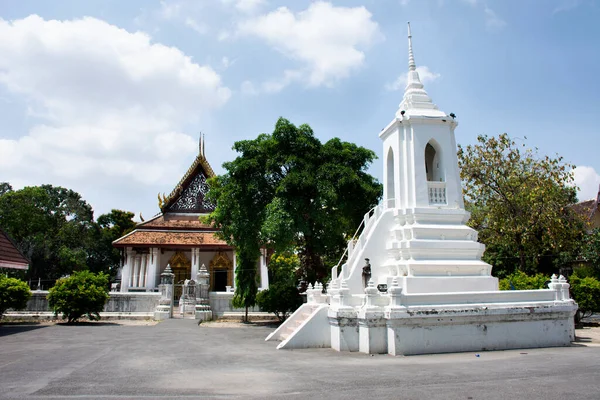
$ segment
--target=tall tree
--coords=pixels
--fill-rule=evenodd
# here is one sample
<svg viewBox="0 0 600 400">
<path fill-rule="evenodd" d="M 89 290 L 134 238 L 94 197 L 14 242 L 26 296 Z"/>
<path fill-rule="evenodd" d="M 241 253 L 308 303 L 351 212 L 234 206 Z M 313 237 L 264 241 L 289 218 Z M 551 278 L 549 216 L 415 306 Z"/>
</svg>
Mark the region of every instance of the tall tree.
<svg viewBox="0 0 600 400">
<path fill-rule="evenodd" d="M 96 255 L 97 259 L 95 264 L 98 268 L 89 268 L 94 272 L 108 272 L 110 277 L 114 278 L 120 266 L 121 256 L 120 250 L 113 247 L 112 242 L 117 239 L 130 232 L 135 228 L 136 224 L 133 219 L 134 213 L 117 209 L 113 209 L 108 213 L 100 215 L 97 219 L 97 223 L 99 227 L 99 239 L 96 244 Z"/>
<path fill-rule="evenodd" d="M 329 269 L 325 265 L 334 263 L 342 252 L 349 235 L 356 229 L 365 213 L 376 204 L 381 196 L 382 186 L 365 170 L 376 157 L 373 151 L 334 138 L 323 144 L 317 139 L 309 125 L 296 126 L 280 117 L 272 134 L 261 134 L 254 140 L 235 142 L 234 149 L 240 154 L 234 161 L 223 164 L 228 173 L 211 180 L 209 196 L 218 206 L 209 218 L 222 230 L 223 238 L 238 249 L 238 254 L 248 258 L 248 265 L 244 269 L 255 268 L 260 247 L 267 245 L 279 250 L 296 248 L 300 256 L 302 276 L 311 282 L 326 280 Z M 249 274 L 247 284 L 256 277 L 255 272 Z M 241 294 L 245 286 L 239 285 L 235 288 Z"/>
<path fill-rule="evenodd" d="M 97 226 L 93 220 L 92 208 L 74 191 L 49 185 L 36 187 L 26 187 L 22 189 L 8 192 L 0 197 L 0 225 L 12 236 L 19 248 L 31 261 L 28 273 L 30 279 L 54 280 L 73 271 L 86 268 L 91 256 L 88 249 L 93 245 Z"/>
<path fill-rule="evenodd" d="M 11 185 L 7 182 L 0 182 L 0 196 L 1 196 L 6 193 L 11 192 L 13 189 Z"/>
<path fill-rule="evenodd" d="M 472 214 L 470 225 L 480 232 L 479 239 L 488 247 L 483 259 L 495 266 L 494 272 L 501 276 L 512 272 L 516 269 L 529 273 L 553 271 L 553 263 L 562 253 L 574 251 L 583 232 L 583 222 L 569 206 L 576 201 L 576 188 L 573 184 L 572 166 L 563 162 L 562 157 L 539 156 L 537 151 L 511 140 L 507 134 L 502 134 L 497 137 L 479 136 L 477 145 L 459 146 L 458 156 L 465 193 L 466 206 Z"/>
</svg>

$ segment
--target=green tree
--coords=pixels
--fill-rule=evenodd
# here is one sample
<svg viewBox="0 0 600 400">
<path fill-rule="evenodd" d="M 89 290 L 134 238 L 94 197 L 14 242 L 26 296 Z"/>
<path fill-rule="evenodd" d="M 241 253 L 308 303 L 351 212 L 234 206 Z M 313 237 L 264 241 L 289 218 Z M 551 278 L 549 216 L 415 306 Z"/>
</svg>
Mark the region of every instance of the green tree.
<svg viewBox="0 0 600 400">
<path fill-rule="evenodd" d="M 578 311 L 577 322 L 592 315 L 592 314 L 600 312 L 600 281 L 592 277 L 581 278 L 575 274 L 570 277 L 571 293 L 573 298 L 577 303 L 579 308 Z"/>
<path fill-rule="evenodd" d="M 269 288 L 258 293 L 256 301 L 261 310 L 274 313 L 278 319 L 282 322 L 303 303 L 302 298 L 296 286 L 297 278 L 297 272 L 300 267 L 300 261 L 297 255 L 290 252 L 274 253 L 269 262 L 270 283 Z"/>
<path fill-rule="evenodd" d="M 257 296 L 257 303 L 262 311 L 274 313 L 279 320 L 281 322 L 285 321 L 289 316 L 292 313 L 303 304 L 302 298 L 297 288 L 292 285 L 280 283 L 275 283 L 267 289 L 260 292 Z"/>
<path fill-rule="evenodd" d="M 99 314 L 103 309 L 105 304 L 109 298 L 108 281 L 108 275 L 101 273 L 95 274 L 89 271 L 79 271 L 70 276 L 59 279 L 53 287 L 49 290 L 48 301 L 50 308 L 54 311 L 55 315 L 62 314 L 62 319 L 67 319 L 69 323 L 75 322 L 85 315 L 91 320 L 100 320 Z"/>
<path fill-rule="evenodd" d="M 261 227 L 269 197 L 269 188 L 266 177 L 262 174 L 266 160 L 258 157 L 247 159 L 239 157 L 232 162 L 223 164 L 229 173 L 214 178 L 209 181 L 211 188 L 207 197 L 218 205 L 209 218 L 220 230 L 220 236 L 236 249 L 236 287 L 232 305 L 236 307 L 242 307 L 246 309 L 244 320 L 248 323 L 248 309 L 256 303 L 257 283 L 256 262 L 260 254 L 260 249 L 265 243 L 258 233 Z M 234 145 L 234 149 L 244 154 L 257 154 L 262 136 L 254 142 L 250 141 L 238 142 Z"/>
<path fill-rule="evenodd" d="M 578 253 L 573 257 L 569 253 L 567 257 L 571 256 L 566 262 L 577 265 L 576 269 L 578 277 L 584 277 L 581 272 L 585 271 L 587 276 L 591 276 L 596 278 L 600 278 L 600 229 L 597 228 L 584 235 L 581 244 L 578 248 Z"/>
<path fill-rule="evenodd" d="M 554 263 L 563 253 L 574 254 L 583 233 L 583 222 L 569 206 L 576 201 L 576 188 L 573 184 L 572 166 L 563 162 L 562 157 L 540 157 L 536 150 L 527 149 L 524 144 L 519 145 L 506 134 L 502 134 L 497 137 L 479 136 L 477 145 L 459 146 L 458 157 L 464 186 L 466 207 L 472 214 L 469 224 L 479 232 L 479 238 L 487 247 L 484 260 L 495 266 L 494 272 L 502 277 L 517 269 L 529 273 L 549 273 L 555 268 Z"/>
<path fill-rule="evenodd" d="M 289 251 L 274 253 L 271 257 L 268 267 L 270 275 L 270 283 L 278 283 L 286 285 L 296 286 L 299 277 L 298 277 L 297 273 L 300 269 L 300 261 L 297 255 Z"/>
<path fill-rule="evenodd" d="M 27 277 L 32 280 L 54 280 L 75 270 L 90 268 L 100 269 L 102 261 L 93 250 L 100 237 L 100 229 L 93 220 L 93 212 L 91 206 L 84 201 L 78 193 L 65 188 L 44 185 L 37 187 L 26 187 L 19 190 L 7 192 L 0 197 L 0 224 L 16 242 L 17 246 L 31 262 Z"/>
<path fill-rule="evenodd" d="M 13 189 L 11 185 L 7 182 L 0 182 L 0 196 L 1 196 L 6 193 L 13 191 Z"/>
<path fill-rule="evenodd" d="M 347 238 L 357 227 L 365 212 L 377 204 L 383 187 L 365 170 L 376 157 L 373 151 L 333 138 L 323 145 L 315 136 L 308 124 L 297 127 L 285 119 L 279 118 L 272 134 L 261 134 L 256 139 L 236 142 L 233 148 L 240 154 L 234 161 L 223 164 L 227 174 L 211 179 L 209 198 L 218 205 L 209 218 L 222 232 L 222 237 L 238 249 L 238 261 L 242 261 L 240 255 L 247 258 L 248 277 L 243 277 L 236 273 L 236 278 L 245 279 L 236 286 L 236 295 L 244 290 L 245 285 L 254 285 L 256 262 L 261 247 L 267 245 L 278 250 L 297 248 L 300 259 L 300 274 L 311 282 L 324 281 L 328 275 L 327 264 L 333 264 L 342 252 Z"/>
<path fill-rule="evenodd" d="M 20 310 L 26 307 L 27 303 L 31 296 L 31 293 L 27 283 L 15 278 L 10 278 L 0 274 L 0 317 L 1 319 L 5 311 L 9 309 Z"/>
<path fill-rule="evenodd" d="M 519 270 L 518 270 L 499 281 L 499 290 L 532 290 L 548 288 L 549 279 L 546 275 L 538 274 L 530 276 Z"/>
<path fill-rule="evenodd" d="M 97 243 L 96 250 L 96 257 L 99 259 L 97 264 L 101 265 L 100 271 L 108 272 L 111 277 L 115 277 L 120 265 L 121 255 L 120 250 L 113 247 L 112 242 L 135 229 L 136 224 L 133 219 L 135 215 L 131 212 L 116 209 L 112 209 L 110 213 L 103 214 L 96 219 L 100 230 L 100 237 Z"/>
</svg>

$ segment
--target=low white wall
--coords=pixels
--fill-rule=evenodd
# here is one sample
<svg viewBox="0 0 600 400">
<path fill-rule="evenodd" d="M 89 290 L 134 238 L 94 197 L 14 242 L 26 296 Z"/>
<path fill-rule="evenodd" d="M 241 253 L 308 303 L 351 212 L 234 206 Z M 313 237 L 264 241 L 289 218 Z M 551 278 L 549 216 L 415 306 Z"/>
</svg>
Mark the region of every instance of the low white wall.
<svg viewBox="0 0 600 400">
<path fill-rule="evenodd" d="M 231 312 L 245 312 L 245 308 L 233 308 L 231 302 L 234 296 L 234 292 L 209 292 L 209 302 L 214 316 L 221 316 L 226 313 Z M 249 308 L 249 312 L 260 312 L 258 306 L 254 306 L 256 307 Z"/>
<path fill-rule="evenodd" d="M 128 292 L 130 293 L 111 292 L 110 297 L 104 308 L 104 312 L 136 313 L 152 313 L 156 309 L 159 300 L 161 296 L 160 293 L 144 292 L 136 293 Z"/>
<path fill-rule="evenodd" d="M 528 313 L 512 314 L 508 312 L 501 319 L 490 315 L 483 315 L 473 318 L 435 318 L 435 322 L 424 320 L 432 318 L 408 318 L 404 320 L 388 320 L 387 338 L 388 344 L 388 353 L 392 355 L 409 355 L 454 352 L 495 350 L 560 346 L 568 346 L 574 338 L 573 312 L 568 311 L 564 312 L 537 315 Z"/>
<path fill-rule="evenodd" d="M 27 305 L 24 311 L 31 312 L 43 312 L 50 311 L 47 299 L 48 291 L 32 291 L 32 295 L 30 299 L 27 303 Z"/>
<path fill-rule="evenodd" d="M 160 293 L 132 292 L 128 293 L 112 292 L 104 308 L 104 312 L 135 313 L 150 313 L 154 312 L 160 298 Z M 24 311 L 37 313 L 42 312 L 50 312 L 47 299 L 48 291 L 33 291 L 30 299 Z"/>
</svg>

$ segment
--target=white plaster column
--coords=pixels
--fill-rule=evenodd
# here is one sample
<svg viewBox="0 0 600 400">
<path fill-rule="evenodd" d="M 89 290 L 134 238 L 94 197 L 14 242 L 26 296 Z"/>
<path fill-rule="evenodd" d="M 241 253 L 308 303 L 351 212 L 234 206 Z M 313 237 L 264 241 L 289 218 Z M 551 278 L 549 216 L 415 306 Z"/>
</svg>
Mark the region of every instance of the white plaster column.
<svg viewBox="0 0 600 400">
<path fill-rule="evenodd" d="M 149 253 L 149 259 L 147 276 L 146 281 L 146 287 L 151 290 L 155 289 L 157 285 L 156 284 L 156 279 L 158 267 L 159 249 L 157 248 L 150 248 Z"/>
<path fill-rule="evenodd" d="M 268 289 L 269 285 L 268 275 L 267 262 L 266 264 L 267 249 L 261 249 L 260 265 L 261 287 L 263 289 Z"/>
<path fill-rule="evenodd" d="M 139 279 L 140 265 L 141 259 L 140 255 L 135 254 L 134 259 L 134 270 L 132 282 L 131 287 L 138 287 Z"/>
<path fill-rule="evenodd" d="M 233 260 L 232 275 L 232 287 L 235 288 L 236 286 L 236 271 L 237 265 L 236 252 L 234 249 L 232 260 Z"/>
<path fill-rule="evenodd" d="M 122 269 L 121 274 L 121 283 L 120 292 L 127 292 L 130 286 L 134 257 L 134 253 L 131 248 L 126 248 L 125 253 L 125 262 Z"/>
<path fill-rule="evenodd" d="M 189 279 L 196 281 L 198 272 L 200 268 L 200 249 L 198 248 L 192 248 L 191 253 L 191 275 Z"/>
<path fill-rule="evenodd" d="M 142 254 L 141 258 L 140 271 L 138 287 L 145 287 L 147 270 L 148 270 L 147 266 L 148 256 L 147 254 Z"/>
</svg>

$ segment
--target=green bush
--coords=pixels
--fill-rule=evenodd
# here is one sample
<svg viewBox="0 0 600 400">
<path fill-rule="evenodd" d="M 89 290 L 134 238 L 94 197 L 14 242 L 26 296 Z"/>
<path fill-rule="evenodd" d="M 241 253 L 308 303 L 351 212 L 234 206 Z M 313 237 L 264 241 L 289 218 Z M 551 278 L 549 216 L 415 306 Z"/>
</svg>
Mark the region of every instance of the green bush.
<svg viewBox="0 0 600 400">
<path fill-rule="evenodd" d="M 275 284 L 258 294 L 256 300 L 261 310 L 274 313 L 281 322 L 285 321 L 289 315 L 295 311 L 303 302 L 302 298 L 295 286 L 287 284 Z"/>
<path fill-rule="evenodd" d="M 6 310 L 10 309 L 19 310 L 25 308 L 31 296 L 31 292 L 27 284 L 27 283 L 15 278 L 10 278 L 0 274 L 0 319 Z"/>
<path fill-rule="evenodd" d="M 600 312 L 600 281 L 592 277 L 587 277 L 581 278 L 575 274 L 570 277 L 571 295 L 578 305 L 580 315 L 580 319 L 588 317 L 595 313 Z"/>
<path fill-rule="evenodd" d="M 529 276 L 521 271 L 517 271 L 500 280 L 499 285 L 499 290 L 528 290 L 543 289 L 547 288 L 547 284 L 550 278 L 542 274 L 537 274 L 533 276 Z"/>
<path fill-rule="evenodd" d="M 109 298 L 108 289 L 108 275 L 101 273 L 95 274 L 88 271 L 81 271 L 74 273 L 68 277 L 59 279 L 54 286 L 49 290 L 48 301 L 50 308 L 54 311 L 55 315 L 62 313 L 62 318 L 67 319 L 69 323 L 75 322 L 80 318 L 85 315 L 91 320 L 100 320 L 99 314 L 103 309 L 105 304 Z"/>
</svg>

